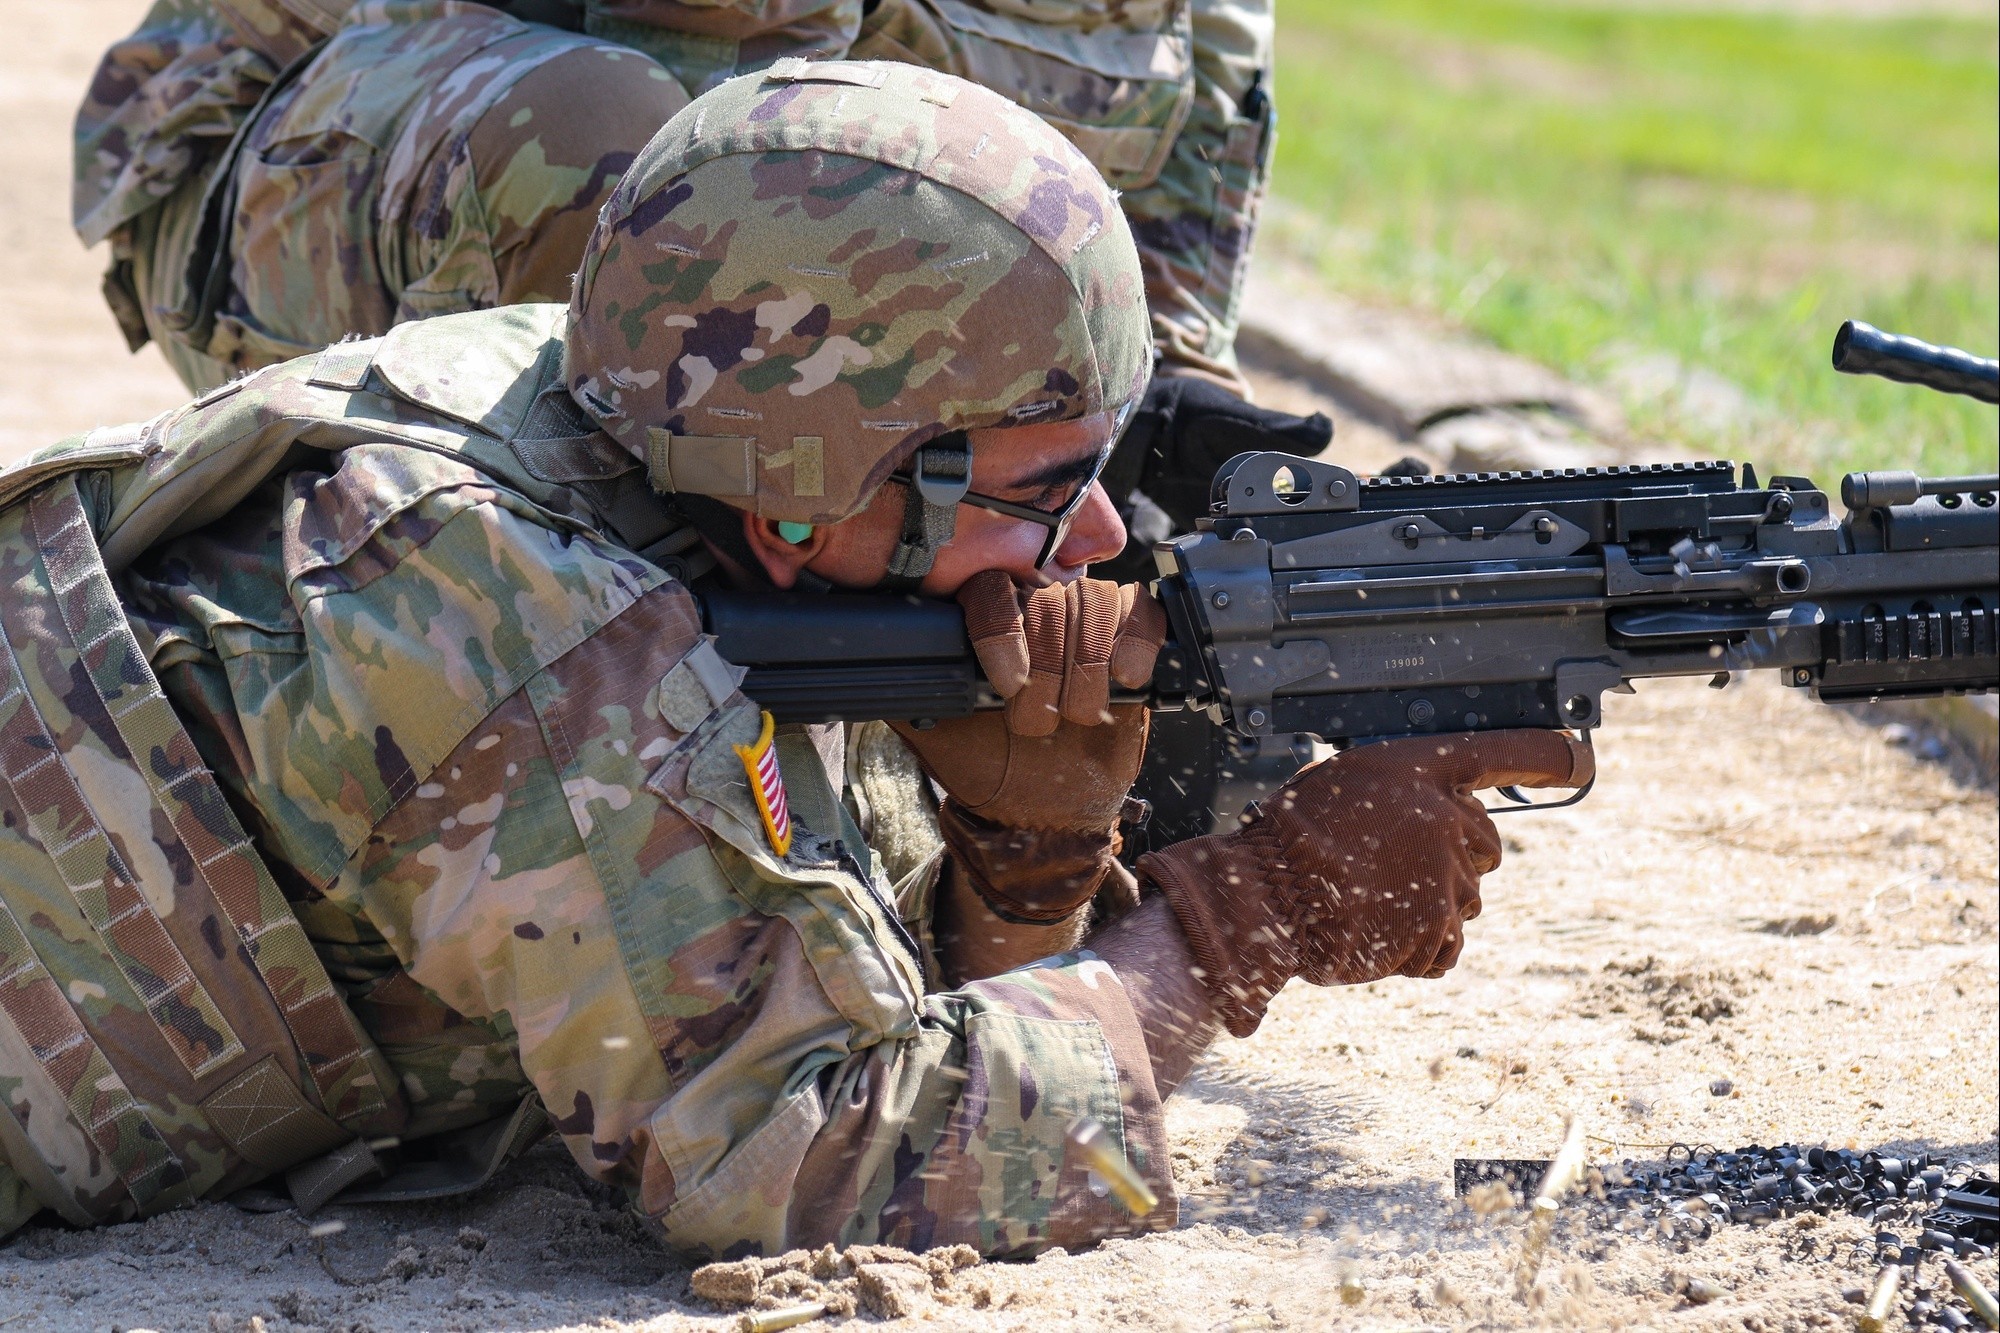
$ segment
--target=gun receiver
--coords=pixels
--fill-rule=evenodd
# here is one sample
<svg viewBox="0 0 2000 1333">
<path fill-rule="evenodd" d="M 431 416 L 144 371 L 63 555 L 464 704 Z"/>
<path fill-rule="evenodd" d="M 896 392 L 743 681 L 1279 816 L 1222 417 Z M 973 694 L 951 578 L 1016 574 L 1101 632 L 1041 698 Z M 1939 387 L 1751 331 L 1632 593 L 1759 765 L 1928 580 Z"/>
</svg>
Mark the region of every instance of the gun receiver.
<svg viewBox="0 0 2000 1333">
<path fill-rule="evenodd" d="M 1999 687 L 2000 477 L 1957 479 L 1953 489 L 1886 487 L 1849 477 L 1848 493 L 1869 501 L 1837 520 L 1824 493 L 1802 478 L 1774 478 L 1767 487 L 1725 462 L 1365 480 L 1338 466 L 1270 452 L 1238 456 L 1217 475 L 1215 513 L 1196 532 L 1156 546 L 1160 593 L 1174 634 L 1145 701 L 1160 709 L 1197 708 L 1244 737 L 1306 732 L 1331 741 L 1523 726 L 1595 728 L 1602 694 L 1641 678 L 1770 669 L 1827 701 L 1958 693 Z M 725 658 L 750 668 L 746 690 L 783 721 L 942 718 L 994 705 L 952 604 L 906 596 L 709 593 L 703 599 L 707 625 Z"/>
<path fill-rule="evenodd" d="M 1627 691 L 1636 678 L 1771 669 L 1826 701 L 1990 690 L 2000 683 L 1995 616 L 2000 610 L 2000 478 L 1975 478 L 1963 489 L 1861 508 L 1836 521 L 1822 492 L 1802 478 L 1775 478 L 1767 488 L 1723 462 L 1362 481 L 1341 467 L 1274 454 L 1237 457 L 1217 476 L 1215 514 L 1198 532 L 1156 547 L 1161 593 L 1178 642 L 1191 645 L 1188 701 L 1244 735 L 1303 732 L 1338 740 L 1523 726 L 1595 728 L 1604 690 Z"/>
</svg>

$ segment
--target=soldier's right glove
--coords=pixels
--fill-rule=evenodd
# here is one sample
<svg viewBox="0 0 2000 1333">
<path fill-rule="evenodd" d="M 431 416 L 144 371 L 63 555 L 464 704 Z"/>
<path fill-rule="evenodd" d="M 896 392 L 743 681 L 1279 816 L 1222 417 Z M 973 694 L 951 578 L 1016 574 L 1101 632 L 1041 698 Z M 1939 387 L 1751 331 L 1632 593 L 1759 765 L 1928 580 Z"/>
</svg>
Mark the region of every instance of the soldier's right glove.
<svg viewBox="0 0 2000 1333">
<path fill-rule="evenodd" d="M 893 724 L 948 796 L 940 811 L 940 828 L 955 860 L 986 905 L 1004 919 L 1037 924 L 1061 922 L 1090 900 L 1112 866 L 1120 817 L 1145 750 L 1149 713 L 1141 705 L 1110 705 L 1112 684 L 1135 689 L 1148 683 L 1166 628 L 1164 611 L 1145 589 L 1090 579 L 1023 592 L 1004 574 L 991 571 L 974 576 L 959 592 L 970 637 L 988 680 L 1007 702 L 1005 711 L 945 720 L 926 730 Z"/>
<path fill-rule="evenodd" d="M 1437 978 L 1456 963 L 1462 944 L 1462 923 L 1478 915 L 1480 878 L 1501 862 L 1499 836 L 1472 791 L 1492 786 L 1582 786 L 1595 772 L 1589 748 L 1559 732 L 1522 730 L 1417 738 L 1360 746 L 1306 769 L 1265 801 L 1239 832 L 1192 839 L 1140 858 L 1137 876 L 1163 891 L 1183 932 L 1211 1002 L 1230 1033 L 1242 1038 L 1257 1029 L 1270 999 L 1294 976 L 1318 985 L 1362 983 L 1395 974 Z"/>
</svg>

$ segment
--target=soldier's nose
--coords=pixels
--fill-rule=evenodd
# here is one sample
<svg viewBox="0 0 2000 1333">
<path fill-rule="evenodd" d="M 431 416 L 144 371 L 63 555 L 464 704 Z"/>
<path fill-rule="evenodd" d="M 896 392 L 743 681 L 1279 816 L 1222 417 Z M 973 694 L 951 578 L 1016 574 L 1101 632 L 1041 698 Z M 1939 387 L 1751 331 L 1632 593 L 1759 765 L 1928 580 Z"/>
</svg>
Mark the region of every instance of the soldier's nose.
<svg viewBox="0 0 2000 1333">
<path fill-rule="evenodd" d="M 1123 551 L 1127 538 L 1126 529 L 1102 482 L 1093 482 L 1090 494 L 1076 516 L 1062 544 L 1053 555 L 1052 564 L 1066 568 L 1079 570 L 1091 564 L 1110 559 Z"/>
</svg>

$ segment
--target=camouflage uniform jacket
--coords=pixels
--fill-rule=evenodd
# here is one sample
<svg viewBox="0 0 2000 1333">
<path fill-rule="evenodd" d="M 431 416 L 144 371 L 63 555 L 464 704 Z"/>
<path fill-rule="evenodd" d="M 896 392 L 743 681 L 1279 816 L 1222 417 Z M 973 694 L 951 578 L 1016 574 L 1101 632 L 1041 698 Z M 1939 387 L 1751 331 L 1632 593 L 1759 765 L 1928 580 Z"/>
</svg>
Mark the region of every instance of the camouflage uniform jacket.
<svg viewBox="0 0 2000 1333">
<path fill-rule="evenodd" d="M 931 989 L 886 881 L 806 735 L 782 736 L 776 749 L 797 831 L 787 856 L 772 852 L 734 747 L 756 740 L 761 714 L 705 638 L 688 592 L 607 534 L 591 486 L 637 463 L 582 419 L 559 382 L 561 308 L 526 305 L 416 322 L 242 379 L 146 426 L 139 476 L 120 481 L 103 543 L 129 615 L 165 688 L 355 1011 L 399 1076 L 413 1135 L 491 1117 L 532 1087 L 583 1169 L 626 1188 L 676 1245 L 721 1254 L 830 1242 L 969 1243 L 992 1255 L 1084 1242 L 1138 1225 L 1088 1187 L 1087 1168 L 1065 1156 L 1064 1129 L 1079 1114 L 1102 1120 L 1163 1197 L 1172 1198 L 1159 1103 L 1135 1016 L 1117 975 L 1084 952 L 951 989 Z M 119 526 L 148 493 L 246 446 L 282 467 L 225 472 L 177 536 Z"/>
<path fill-rule="evenodd" d="M 688 98 L 658 63 L 624 46 L 530 23 L 460 0 L 374 0 L 354 8 L 331 38 L 285 28 L 268 35 L 244 18 L 262 10 L 250 0 L 159 0 L 140 31 L 107 54 L 79 118 L 74 210 L 84 240 L 112 242 L 104 292 L 132 348 L 153 340 L 189 388 L 200 392 L 236 375 L 425 315 L 567 298 L 571 276 L 600 204 L 639 148 Z"/>
<path fill-rule="evenodd" d="M 912 62 L 966 77 L 1017 100 L 1067 133 L 1119 191 L 1141 253 L 1155 338 L 1168 366 L 1234 380 L 1233 346 L 1241 289 L 1266 176 L 1273 123 L 1268 91 L 1273 39 L 1271 0 L 1142 0 L 1119 4 L 1002 0 L 884 0 L 865 9 L 859 0 L 741 0 L 721 5 L 675 0 L 563 0 L 577 28 L 649 54 L 691 92 L 794 54 Z M 162 272 L 111 282 L 106 292 L 137 342 L 149 321 L 133 302 L 201 320 L 201 274 L 179 272 L 212 169 L 239 130 L 269 138 L 273 130 L 244 124 L 284 67 L 329 32 L 336 36 L 298 81 L 321 91 L 296 100 L 340 111 L 326 126 L 379 138 L 412 117 L 440 122 L 406 141 L 450 140 L 449 119 L 469 115 L 556 47 L 525 34 L 514 57 L 498 44 L 525 26 L 479 5 L 430 0 L 157 0 L 137 31 L 106 54 L 77 118 L 73 218 L 86 244 L 111 237 L 128 265 L 160 250 Z M 470 191 L 465 170 L 436 155 L 438 185 L 414 181 L 403 206 L 397 189 L 357 174 L 344 197 L 332 176 L 310 209 L 289 196 L 307 188 L 296 153 L 326 154 L 322 136 L 305 134 L 245 155 L 238 207 L 283 210 L 299 232 L 237 259 L 232 277 L 246 309 L 212 336 L 201 326 L 194 353 L 239 366 L 259 366 L 301 350 L 257 327 L 260 292 L 291 292 L 299 275 L 260 271 L 307 253 L 341 256 L 338 281 L 317 280 L 314 304 L 346 318 L 345 333 L 380 333 L 396 320 L 495 303 L 492 283 L 465 279 L 493 266 L 480 247 L 504 244 L 505 226 L 489 239 L 466 215 L 517 214 L 532 228 L 556 226 L 590 170 L 589 153 L 574 151 L 545 167 L 513 162 L 504 188 Z M 450 17 L 421 55 L 390 32 L 356 33 Z M 227 371 L 213 364 L 188 364 L 160 339 L 190 382 L 217 383 Z M 411 177 L 425 156 L 401 147 L 382 168 Z M 299 119 L 282 91 L 257 121 Z M 407 89 L 435 81 L 438 106 L 417 105 Z M 529 283 L 504 300 L 561 299 Z M 367 86 L 371 68 L 399 60 L 395 77 Z M 387 297 L 372 295 L 378 266 Z M 602 77 L 636 77 L 607 67 Z"/>
</svg>

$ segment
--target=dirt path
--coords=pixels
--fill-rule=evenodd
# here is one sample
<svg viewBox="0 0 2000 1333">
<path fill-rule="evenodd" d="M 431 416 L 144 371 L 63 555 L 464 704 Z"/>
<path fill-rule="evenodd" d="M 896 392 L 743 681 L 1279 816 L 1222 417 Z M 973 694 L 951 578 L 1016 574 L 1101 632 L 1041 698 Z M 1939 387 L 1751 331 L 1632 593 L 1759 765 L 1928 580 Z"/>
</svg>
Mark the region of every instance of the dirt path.
<svg viewBox="0 0 2000 1333">
<path fill-rule="evenodd" d="M 90 425 L 147 418 L 188 396 L 153 349 L 133 357 L 98 294 L 105 253 L 84 251 L 68 226 L 70 190 L 70 128 L 76 106 L 103 49 L 129 29 L 146 7 L 135 0 L 65 0 L 60 4 L 11 4 L 0 10 L 0 203 L 0 464 Z"/>
<path fill-rule="evenodd" d="M 1584 1118 L 1599 1160 L 1655 1155 L 1677 1140 L 1725 1145 L 1790 1141 L 1939 1152 L 1976 1164 L 1995 1161 L 2000 972 L 1994 792 L 1885 743 L 1878 730 L 1760 681 L 1723 691 L 1668 683 L 1608 701 L 1599 788 L 1581 808 L 1507 821 L 1508 864 L 1493 876 L 1463 964 L 1444 981 L 1286 993 L 1256 1039 L 1222 1045 L 1173 1107 L 1176 1170 L 1187 1194 L 1182 1227 L 1171 1234 L 1022 1265 L 983 1265 L 875 1304 L 954 1328 L 1564 1326 L 1711 1329 L 1851 1328 L 1840 1291 L 1873 1275 L 1872 1228 L 1851 1218 L 1732 1229 L 1685 1252 L 1581 1215 L 1561 1231 L 1529 1303 L 1511 1293 L 1519 1216 L 1472 1217 L 1450 1201 L 1453 1156 L 1547 1156 L 1569 1111 Z M 89 1234 L 36 1226 L 0 1250 L 0 1329 L 218 1329 L 651 1328 L 731 1326 L 689 1294 L 687 1272 L 555 1149 L 544 1147 L 479 1196 L 445 1206 L 333 1209 L 337 1231 L 316 1237 L 294 1214 L 251 1215 L 222 1204 Z M 182 396 L 155 356 L 128 357 L 94 293 L 99 259 L 79 251 L 66 226 L 68 118 L 95 55 L 141 8 L 134 0 L 0 9 L 0 103 L 10 114 L 0 173 L 0 460 L 96 422 L 148 415 Z M 1722 1286 L 1721 1299 L 1695 1308 L 1678 1293 L 1695 1276 Z M 1354 1305 L 1337 1294 L 1347 1277 L 1360 1279 Z"/>
</svg>

